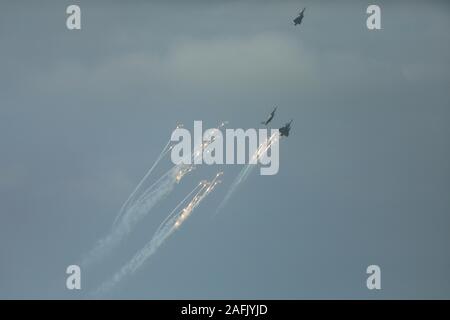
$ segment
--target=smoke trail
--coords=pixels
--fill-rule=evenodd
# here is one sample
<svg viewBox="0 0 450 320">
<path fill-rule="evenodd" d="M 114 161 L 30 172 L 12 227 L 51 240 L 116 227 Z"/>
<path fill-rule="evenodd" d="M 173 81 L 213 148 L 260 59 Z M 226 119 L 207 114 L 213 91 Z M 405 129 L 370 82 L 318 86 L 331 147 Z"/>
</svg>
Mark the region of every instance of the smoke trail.
<svg viewBox="0 0 450 320">
<path fill-rule="evenodd" d="M 132 206 L 135 201 L 136 196 L 145 182 L 146 182 L 150 175 L 159 163 L 164 157 L 172 148 L 174 146 L 170 146 L 171 141 L 170 138 L 164 147 L 151 167 L 144 176 L 127 199 L 122 206 L 113 222 L 113 228 L 117 224 L 119 220 L 126 211 Z M 178 124 L 175 129 L 181 128 L 184 125 Z M 147 190 L 156 184 L 155 182 L 152 186 L 147 188 Z M 168 174 L 170 170 L 165 173 Z M 160 179 L 164 178 L 163 175 Z"/>
<path fill-rule="evenodd" d="M 136 194 L 137 194 L 142 186 L 146 181 L 152 172 L 159 163 L 164 157 L 172 148 L 170 145 L 171 141 L 170 139 L 158 156 L 156 160 L 132 192 L 122 206 L 113 222 L 113 227 L 116 225 L 120 218 L 127 209 L 128 209 L 130 205 L 135 199 Z"/>
<path fill-rule="evenodd" d="M 204 150 L 213 142 L 212 138 L 211 140 L 203 141 L 198 145 L 196 146 L 191 154 L 190 161 L 191 164 L 184 164 L 182 163 L 175 166 L 164 174 L 155 182 L 146 189 L 142 194 L 132 205 L 127 204 L 132 208 L 139 207 L 142 202 L 147 202 L 148 197 L 153 198 L 153 194 L 158 192 L 159 187 L 157 186 L 169 176 L 175 177 L 175 182 L 179 183 L 186 174 L 195 169 L 194 163 L 196 163 L 199 158 L 202 157 Z M 127 210 L 127 212 L 123 214 L 123 219 L 126 220 L 126 216 L 128 216 L 134 212 L 134 210 Z M 222 122 L 218 127 L 214 129 L 216 131 L 225 126 L 227 122 Z M 161 155 L 165 155 L 173 147 L 169 147 L 168 149 L 161 152 Z M 128 198 L 134 198 L 135 192 Z M 142 184 L 141 182 L 136 189 L 140 188 Z M 142 179 L 145 180 L 148 176 L 148 174 Z M 165 149 L 169 146 L 166 145 Z"/>
<path fill-rule="evenodd" d="M 268 150 L 274 143 L 278 142 L 279 138 L 279 132 L 274 132 L 270 137 L 260 144 L 258 148 L 255 152 L 252 157 L 252 161 L 249 161 L 250 163 L 244 166 L 241 170 L 238 175 L 234 180 L 228 190 L 224 198 L 219 205 L 214 215 L 217 215 L 225 206 L 231 198 L 234 193 L 238 188 L 240 184 L 244 182 L 248 177 L 255 167 L 257 167 L 257 162 Z"/>
<path fill-rule="evenodd" d="M 192 163 L 195 163 L 197 158 L 202 156 L 203 152 L 212 142 L 212 140 L 204 141 L 196 147 L 194 149 L 190 156 L 191 164 L 179 164 L 174 166 L 143 191 L 137 199 L 136 198 L 142 186 L 158 163 L 172 148 L 168 142 L 158 157 L 156 161 L 137 186 L 122 207 L 109 234 L 105 237 L 97 242 L 93 249 L 82 259 L 81 265 L 86 267 L 102 259 L 118 245 L 131 231 L 136 224 L 151 211 L 152 208 L 171 193 L 177 183 L 188 173 L 192 171 L 195 167 Z M 223 122 L 214 130 L 218 130 L 227 123 Z"/>
<path fill-rule="evenodd" d="M 223 174 L 220 171 L 210 182 L 206 181 L 200 182 L 174 209 L 162 223 L 158 228 L 150 241 L 125 265 L 108 281 L 101 285 L 93 294 L 96 296 L 100 295 L 109 291 L 119 283 L 123 278 L 136 272 L 158 249 L 184 222 L 191 215 L 194 210 L 209 193 L 213 191 L 216 185 L 221 182 L 217 179 Z M 176 210 L 196 191 L 195 195 L 187 205 L 180 211 Z"/>
<path fill-rule="evenodd" d="M 183 200 L 178 203 L 178 204 L 169 214 L 158 227 L 155 232 L 155 234 L 158 234 L 159 232 L 163 227 L 174 215 L 177 211 L 180 206 L 185 203 L 188 198 L 201 187 L 203 188 L 203 186 L 208 182 L 204 181 L 201 181 Z"/>
<path fill-rule="evenodd" d="M 121 220 L 113 227 L 108 235 L 97 242 L 93 249 L 84 257 L 81 264 L 86 267 L 103 258 L 110 252 L 130 233 L 133 228 L 156 204 L 167 196 L 173 189 L 176 183 L 180 168 L 176 166 L 169 171 L 169 174 L 163 175 L 164 179 L 161 179 L 153 188 L 153 192 L 144 198 L 140 198 L 133 204 L 129 208 L 123 215 Z"/>
</svg>

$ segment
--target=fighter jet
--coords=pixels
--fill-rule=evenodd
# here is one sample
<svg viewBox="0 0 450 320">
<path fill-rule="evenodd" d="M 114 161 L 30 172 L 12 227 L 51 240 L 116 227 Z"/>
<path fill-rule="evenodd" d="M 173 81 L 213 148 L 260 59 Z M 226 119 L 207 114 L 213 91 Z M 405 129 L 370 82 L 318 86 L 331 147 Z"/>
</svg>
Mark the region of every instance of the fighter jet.
<svg viewBox="0 0 450 320">
<path fill-rule="evenodd" d="M 270 114 L 267 120 L 260 123 L 263 124 L 267 126 L 269 122 L 271 122 L 274 117 L 277 107 L 276 106 Z"/>
<path fill-rule="evenodd" d="M 304 12 L 306 8 L 302 8 L 304 9 L 300 12 L 298 18 L 297 16 L 294 20 L 293 19 L 294 25 L 300 25 L 302 21 L 304 16 Z"/>
<path fill-rule="evenodd" d="M 280 136 L 287 136 L 285 137 L 289 136 L 289 133 L 291 128 L 291 124 L 293 120 L 290 120 L 289 122 L 285 124 L 286 125 L 280 128 L 279 129 Z"/>
</svg>

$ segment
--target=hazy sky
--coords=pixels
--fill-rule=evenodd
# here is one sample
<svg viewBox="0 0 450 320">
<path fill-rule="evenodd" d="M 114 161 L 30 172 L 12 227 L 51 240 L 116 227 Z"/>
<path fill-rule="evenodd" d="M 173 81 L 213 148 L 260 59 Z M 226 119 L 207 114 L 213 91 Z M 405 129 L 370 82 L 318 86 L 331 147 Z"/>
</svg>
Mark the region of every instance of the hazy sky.
<svg viewBox="0 0 450 320">
<path fill-rule="evenodd" d="M 369 31 L 366 27 L 366 7 L 374 1 L 273 1 L 8 1 L 0 6 L 0 298 L 81 298 L 109 278 L 148 241 L 163 218 L 202 179 L 209 178 L 220 169 L 224 169 L 224 182 L 205 200 L 184 225 L 139 272 L 123 281 L 108 297 L 121 298 L 450 298 L 449 268 L 450 184 L 450 16 L 450 7 L 445 1 L 377 1 L 382 11 L 382 31 Z M 231 128 L 256 128 L 276 104 L 278 111 L 273 121 L 275 128 L 294 118 L 290 137 L 280 142 L 280 172 L 274 176 L 261 176 L 254 172 L 215 220 L 211 217 L 241 167 L 200 167 L 182 180 L 170 197 L 156 207 L 114 253 L 93 269 L 82 271 L 82 292 L 66 291 L 66 266 L 76 263 L 106 233 L 123 202 L 154 161 L 178 122 L 191 129 L 195 120 L 201 120 L 210 128 L 227 119 Z M 66 27 L 66 6 L 79 3 L 82 11 L 82 31 L 69 31 Z M 369 291 L 366 287 L 366 268 L 373 263 L 382 267 L 382 291 Z M 302 25 L 294 27 L 292 20 L 303 6 L 307 7 Z M 161 173 L 171 165 L 168 158 L 157 170 Z"/>
</svg>

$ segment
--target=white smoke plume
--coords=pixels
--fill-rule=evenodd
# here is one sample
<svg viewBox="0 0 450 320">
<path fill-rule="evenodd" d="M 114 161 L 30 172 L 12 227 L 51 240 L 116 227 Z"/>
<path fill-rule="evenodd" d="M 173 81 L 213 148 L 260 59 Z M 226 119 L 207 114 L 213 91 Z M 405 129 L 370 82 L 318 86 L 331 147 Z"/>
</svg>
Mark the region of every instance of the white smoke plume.
<svg viewBox="0 0 450 320">
<path fill-rule="evenodd" d="M 160 247 L 187 219 L 208 194 L 212 192 L 217 184 L 220 183 L 219 177 L 223 174 L 220 172 L 210 181 L 202 181 L 181 201 L 161 224 L 158 228 L 149 242 L 141 250 L 136 253 L 134 257 L 117 272 L 111 279 L 100 286 L 93 294 L 97 296 L 108 292 L 127 276 L 132 274 L 138 270 Z M 195 193 L 195 194 L 185 207 L 178 212 L 179 207 L 183 205 L 190 196 Z"/>
</svg>

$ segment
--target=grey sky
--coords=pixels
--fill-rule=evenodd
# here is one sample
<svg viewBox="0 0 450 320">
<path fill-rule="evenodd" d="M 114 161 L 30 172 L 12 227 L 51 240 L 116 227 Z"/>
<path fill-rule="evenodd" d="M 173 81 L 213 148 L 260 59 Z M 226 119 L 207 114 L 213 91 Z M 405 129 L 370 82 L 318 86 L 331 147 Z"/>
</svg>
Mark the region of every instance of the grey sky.
<svg viewBox="0 0 450 320">
<path fill-rule="evenodd" d="M 450 82 L 450 6 L 445 2 L 378 1 L 382 10 L 382 31 L 368 31 L 365 25 L 367 2 L 295 1 L 44 1 L 19 1 L 0 4 L 0 298 L 80 298 L 110 277 L 143 246 L 166 215 L 200 179 L 208 178 L 219 169 L 225 169 L 224 182 L 200 206 L 190 219 L 135 276 L 126 279 L 110 296 L 114 298 L 450 298 L 449 268 L 450 182 L 450 94 L 447 87 Z M 293 117 L 291 136 L 280 144 L 280 172 L 275 176 L 259 176 L 255 171 L 216 219 L 210 219 L 240 167 L 203 167 L 184 179 L 169 198 L 158 206 L 114 253 L 94 269 L 83 273 L 83 289 L 80 294 L 65 290 L 65 267 L 78 261 L 109 228 L 122 203 L 152 163 L 179 120 L 191 129 L 194 120 L 201 120 L 210 128 L 227 119 L 231 128 L 257 127 L 275 105 L 279 107 L 273 125 L 280 126 Z M 82 31 L 68 31 L 65 26 L 65 8 L 77 2 L 82 10 Z M 382 268 L 382 291 L 367 291 L 365 268 L 372 263 Z M 303 5 L 307 7 L 303 24 L 294 28 L 292 20 Z M 159 172 L 171 165 L 166 161 Z"/>
</svg>

